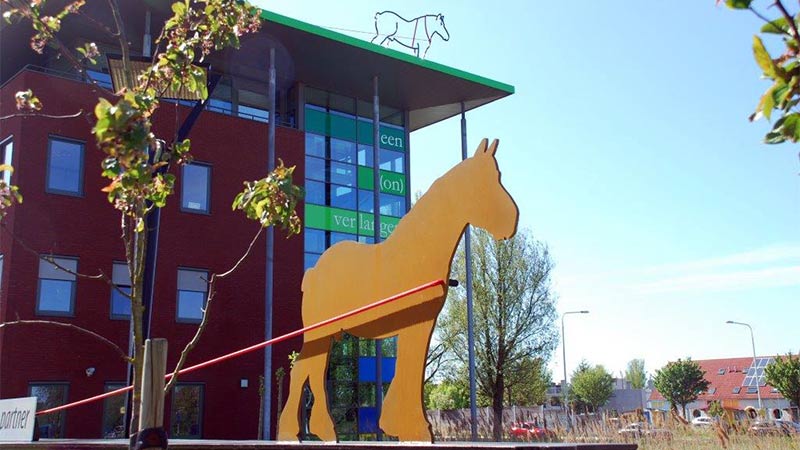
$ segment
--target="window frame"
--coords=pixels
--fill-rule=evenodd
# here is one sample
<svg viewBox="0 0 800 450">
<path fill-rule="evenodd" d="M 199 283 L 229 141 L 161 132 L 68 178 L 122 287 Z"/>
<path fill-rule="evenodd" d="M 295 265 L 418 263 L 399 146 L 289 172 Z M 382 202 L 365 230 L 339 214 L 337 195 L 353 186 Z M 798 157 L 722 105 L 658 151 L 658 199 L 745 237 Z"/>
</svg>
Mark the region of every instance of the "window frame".
<svg viewBox="0 0 800 450">
<path fill-rule="evenodd" d="M 29 396 L 33 397 L 33 388 L 36 386 L 63 386 L 64 388 L 62 400 L 64 401 L 57 407 L 68 403 L 69 397 L 70 383 L 67 381 L 47 381 L 32 381 L 28 382 L 28 387 L 27 392 Z M 63 439 L 67 428 L 66 423 L 67 416 L 65 410 L 63 410 L 56 413 L 56 414 L 60 415 L 60 434 L 59 438 Z M 35 424 L 36 428 L 35 433 L 39 432 L 38 427 L 40 426 L 37 421 Z M 39 402 L 37 396 L 37 410 Z"/>
<path fill-rule="evenodd" d="M 170 420 L 168 432 L 169 432 L 171 439 L 202 439 L 204 428 L 204 413 L 205 391 L 206 383 L 202 382 L 177 382 L 171 393 L 170 404 Z M 198 435 L 194 435 L 177 437 L 173 432 L 173 427 L 175 423 L 175 411 L 176 413 L 175 403 L 177 388 L 184 387 L 192 387 L 196 386 L 200 388 L 200 397 L 198 403 Z"/>
<path fill-rule="evenodd" d="M 118 437 L 109 437 L 105 434 L 106 416 L 106 410 L 109 405 L 109 400 L 116 398 L 125 398 L 120 396 L 106 397 L 103 402 L 103 408 L 101 418 L 101 427 L 100 431 L 101 439 L 115 439 Z M 105 381 L 104 384 L 104 393 L 105 393 L 124 387 L 127 385 L 124 381 L 114 382 L 116 381 Z M 125 408 L 125 403 L 123 400 L 123 408 Z M 123 434 L 124 432 L 124 424 L 123 422 Z M 122 437 L 124 438 L 124 433 Z M 124 413 L 123 416 L 124 419 Z"/>
<path fill-rule="evenodd" d="M 53 194 L 77 197 L 84 197 L 85 154 L 86 152 L 86 142 L 81 140 L 55 135 L 49 135 L 46 159 L 45 190 L 46 193 Z M 80 149 L 79 153 L 78 192 L 59 189 L 50 188 L 50 182 L 52 155 L 52 147 L 53 141 L 59 141 L 78 145 Z"/>
<path fill-rule="evenodd" d="M 39 257 L 37 260 L 40 266 L 37 276 L 37 289 L 35 309 L 35 316 L 42 316 L 74 317 L 75 313 L 77 286 L 77 277 L 71 273 L 73 280 L 65 280 L 53 278 L 43 278 L 41 275 L 41 263 L 53 265 Z M 73 284 L 70 294 L 69 307 L 69 311 L 44 310 L 40 308 L 42 289 L 42 279 L 46 280 L 69 281 Z M 75 272 L 78 272 L 79 257 L 75 257 L 59 255 L 53 255 L 52 258 L 56 260 L 62 259 L 67 260 L 73 260 L 76 262 L 75 267 Z M 61 270 L 54 266 L 54 270 Z"/>
<path fill-rule="evenodd" d="M 212 202 L 211 201 L 212 168 L 211 164 L 203 162 L 192 161 L 192 162 L 182 166 L 181 171 L 181 183 L 180 206 L 180 211 L 193 214 L 207 215 L 211 215 Z M 186 178 L 186 166 L 196 166 L 205 168 L 207 170 L 206 195 L 206 209 L 195 209 L 184 206 L 184 196 L 186 192 L 185 186 Z"/>
<path fill-rule="evenodd" d="M 14 165 L 13 164 L 14 142 L 14 138 L 13 134 L 8 136 L 4 139 L 0 139 L 0 164 Z M 13 174 L 9 171 L 2 172 L 2 180 L 8 185 L 10 185 Z M 12 151 L 8 152 L 9 144 Z"/>
<path fill-rule="evenodd" d="M 179 266 L 176 273 L 176 290 L 175 317 L 176 323 L 199 324 L 202 320 L 202 313 L 199 319 L 183 317 L 180 316 L 180 295 L 181 291 L 194 292 L 199 292 L 203 293 L 203 300 L 201 308 L 205 308 L 208 295 L 208 285 L 205 286 L 206 290 L 204 291 L 199 291 L 187 289 L 180 289 L 180 271 L 191 272 L 195 272 L 204 274 L 203 278 L 208 279 L 209 275 L 209 270 L 205 269 Z"/>
<path fill-rule="evenodd" d="M 117 261 L 112 261 L 112 273 L 111 283 L 112 285 L 110 291 L 109 318 L 112 320 L 122 320 L 129 321 L 131 316 L 130 312 L 126 314 L 115 314 L 114 309 L 114 295 L 116 290 L 115 286 L 121 289 L 126 287 L 132 290 L 132 285 L 130 279 L 128 279 L 128 284 L 119 284 L 114 281 L 114 269 L 116 265 L 123 266 L 127 271 L 128 269 L 127 262 Z M 129 311 L 132 306 L 130 299 L 127 299 L 129 303 Z"/>
</svg>

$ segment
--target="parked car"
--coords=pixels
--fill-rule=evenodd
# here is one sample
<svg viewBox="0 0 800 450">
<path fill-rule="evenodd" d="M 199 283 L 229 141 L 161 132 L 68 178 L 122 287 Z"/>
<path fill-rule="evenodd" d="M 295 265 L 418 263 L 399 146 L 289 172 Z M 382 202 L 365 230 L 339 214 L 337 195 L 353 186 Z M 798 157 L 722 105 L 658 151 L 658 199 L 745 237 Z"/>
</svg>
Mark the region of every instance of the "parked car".
<svg viewBox="0 0 800 450">
<path fill-rule="evenodd" d="M 749 433 L 755 435 L 787 435 L 785 436 L 794 435 L 800 433 L 800 425 L 787 421 L 776 420 L 774 421 L 757 421 L 752 423 L 748 430 Z"/>
<path fill-rule="evenodd" d="M 693 427 L 703 427 L 707 428 L 712 426 L 714 423 L 714 419 L 708 416 L 702 416 L 694 418 L 691 422 L 691 423 Z"/>
<path fill-rule="evenodd" d="M 641 422 L 632 422 L 617 432 L 627 440 L 633 439 L 646 438 L 669 440 L 672 438 L 672 432 L 666 429 L 652 428 Z"/>
<path fill-rule="evenodd" d="M 555 434 L 553 431 L 537 426 L 532 422 L 519 422 L 517 423 L 513 423 L 509 432 L 512 438 L 523 440 L 549 440 L 555 438 Z"/>
</svg>

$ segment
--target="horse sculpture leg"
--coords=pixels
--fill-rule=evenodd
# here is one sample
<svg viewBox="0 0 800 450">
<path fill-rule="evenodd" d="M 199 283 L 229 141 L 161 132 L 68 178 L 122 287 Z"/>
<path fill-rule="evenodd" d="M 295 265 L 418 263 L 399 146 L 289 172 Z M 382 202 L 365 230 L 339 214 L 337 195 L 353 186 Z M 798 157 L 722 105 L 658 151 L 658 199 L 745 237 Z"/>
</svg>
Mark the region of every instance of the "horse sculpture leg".
<svg viewBox="0 0 800 450">
<path fill-rule="evenodd" d="M 303 387 L 309 375 L 307 362 L 301 351 L 290 372 L 289 394 L 279 419 L 277 434 L 277 440 L 294 440 L 298 439 L 300 430 L 299 417 L 300 407 L 303 391 Z"/>
<path fill-rule="evenodd" d="M 425 303 L 421 316 L 430 318 L 414 324 L 402 330 L 398 335 L 397 359 L 395 376 L 385 399 L 380 419 L 380 426 L 387 434 L 396 436 L 402 441 L 423 441 L 432 442 L 433 436 L 424 410 L 422 385 L 424 380 L 425 363 L 428 346 L 438 312 L 441 308 L 442 300 L 434 300 Z"/>
<path fill-rule="evenodd" d="M 329 354 L 331 343 L 328 337 L 304 343 L 304 348 L 309 347 L 310 355 L 308 360 L 309 386 L 314 396 L 314 402 L 312 408 L 309 426 L 311 433 L 316 434 L 322 441 L 335 441 L 337 440 L 333 422 L 328 410 L 328 406 L 326 386 L 326 377 Z"/>
</svg>

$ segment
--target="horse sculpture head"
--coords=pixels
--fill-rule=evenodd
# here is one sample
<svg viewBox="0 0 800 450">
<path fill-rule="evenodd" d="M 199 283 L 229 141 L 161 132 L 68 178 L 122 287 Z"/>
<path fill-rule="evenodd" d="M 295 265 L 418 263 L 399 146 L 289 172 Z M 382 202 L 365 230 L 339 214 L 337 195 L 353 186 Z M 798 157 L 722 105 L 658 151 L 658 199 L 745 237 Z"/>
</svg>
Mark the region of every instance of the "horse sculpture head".
<svg viewBox="0 0 800 450">
<path fill-rule="evenodd" d="M 499 144 L 496 139 L 488 146 L 488 139 L 483 139 L 477 149 L 473 157 L 463 161 L 463 174 L 469 187 L 465 193 L 459 195 L 464 204 L 468 222 L 475 226 L 485 229 L 497 240 L 511 238 L 516 232 L 519 213 L 516 203 L 501 183 L 500 174 L 495 156 Z"/>
<path fill-rule="evenodd" d="M 436 24 L 433 33 L 437 34 L 445 41 L 449 41 L 450 36 L 448 31 L 445 25 L 444 16 L 443 14 L 437 14 L 435 18 Z"/>
</svg>

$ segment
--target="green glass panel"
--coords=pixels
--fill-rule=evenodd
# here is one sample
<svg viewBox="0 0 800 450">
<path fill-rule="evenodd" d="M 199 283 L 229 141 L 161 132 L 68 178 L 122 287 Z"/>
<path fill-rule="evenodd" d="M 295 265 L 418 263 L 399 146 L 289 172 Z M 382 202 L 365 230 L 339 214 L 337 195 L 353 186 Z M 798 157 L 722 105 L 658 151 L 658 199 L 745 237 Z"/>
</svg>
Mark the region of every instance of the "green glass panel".
<svg viewBox="0 0 800 450">
<path fill-rule="evenodd" d="M 404 174 L 381 170 L 380 173 L 380 180 L 381 192 L 396 195 L 405 196 L 406 192 L 406 178 Z M 359 189 L 373 190 L 373 169 L 361 166 L 358 166 L 357 181 Z"/>
<path fill-rule="evenodd" d="M 380 136 L 381 148 L 394 150 L 405 151 L 405 134 L 404 130 L 389 127 L 381 125 L 380 128 Z M 372 122 L 361 120 L 357 121 L 358 142 L 364 144 L 372 145 L 373 141 L 373 126 Z"/>
<path fill-rule="evenodd" d="M 310 204 L 306 204 L 305 209 L 305 221 L 306 227 L 315 228 L 346 233 L 357 234 L 359 228 L 358 223 L 359 219 L 357 213 L 353 211 Z"/>
<path fill-rule="evenodd" d="M 350 118 L 334 114 L 327 114 L 330 122 L 330 136 L 333 137 L 354 142 L 356 141 L 356 122 L 355 118 Z"/>
<path fill-rule="evenodd" d="M 358 213 L 359 218 L 358 222 L 359 226 L 359 234 L 363 236 L 374 236 L 374 219 L 372 214 L 366 213 Z M 381 230 L 380 235 L 382 239 L 387 238 L 392 233 L 399 222 L 399 218 L 390 217 L 381 215 Z"/>
<path fill-rule="evenodd" d="M 328 135 L 327 118 L 327 114 L 324 112 L 307 106 L 305 109 L 305 131 L 324 135 Z"/>
</svg>

